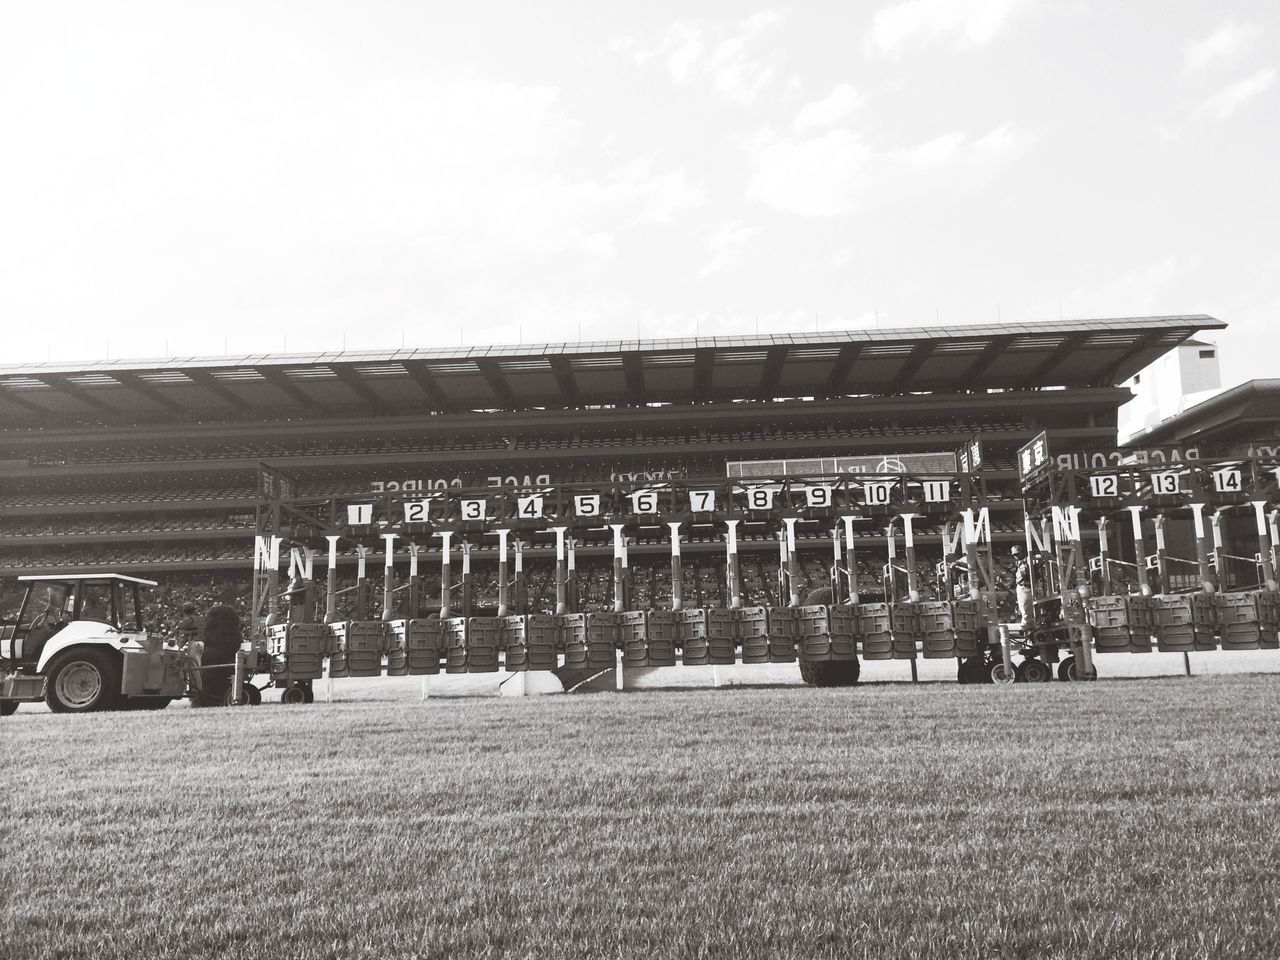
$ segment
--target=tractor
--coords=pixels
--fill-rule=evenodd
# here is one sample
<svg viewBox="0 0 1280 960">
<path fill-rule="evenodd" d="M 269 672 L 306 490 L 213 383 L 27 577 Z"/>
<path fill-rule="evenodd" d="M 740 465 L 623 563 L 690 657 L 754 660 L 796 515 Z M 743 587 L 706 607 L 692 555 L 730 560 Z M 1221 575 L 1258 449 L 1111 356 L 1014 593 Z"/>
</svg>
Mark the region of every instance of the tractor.
<svg viewBox="0 0 1280 960">
<path fill-rule="evenodd" d="M 155 582 L 115 573 L 20 576 L 27 589 L 15 620 L 0 620 L 0 715 L 12 714 L 20 703 L 44 700 L 54 713 L 84 713 L 114 709 L 160 710 L 187 693 L 191 668 L 199 666 L 190 653 L 144 631 L 141 600 L 143 587 L 155 587 Z"/>
</svg>

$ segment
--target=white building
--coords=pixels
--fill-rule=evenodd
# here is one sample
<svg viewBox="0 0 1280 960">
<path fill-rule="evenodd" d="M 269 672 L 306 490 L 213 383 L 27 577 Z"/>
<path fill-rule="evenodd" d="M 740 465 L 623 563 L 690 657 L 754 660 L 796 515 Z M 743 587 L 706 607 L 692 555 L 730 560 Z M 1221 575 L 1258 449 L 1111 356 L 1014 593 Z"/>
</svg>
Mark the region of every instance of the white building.
<svg viewBox="0 0 1280 960">
<path fill-rule="evenodd" d="M 1134 391 L 1134 398 L 1118 410 L 1118 439 L 1122 446 L 1194 405 L 1221 392 L 1222 388 L 1216 345 L 1201 340 L 1189 339 L 1145 368 L 1124 384 Z"/>
</svg>

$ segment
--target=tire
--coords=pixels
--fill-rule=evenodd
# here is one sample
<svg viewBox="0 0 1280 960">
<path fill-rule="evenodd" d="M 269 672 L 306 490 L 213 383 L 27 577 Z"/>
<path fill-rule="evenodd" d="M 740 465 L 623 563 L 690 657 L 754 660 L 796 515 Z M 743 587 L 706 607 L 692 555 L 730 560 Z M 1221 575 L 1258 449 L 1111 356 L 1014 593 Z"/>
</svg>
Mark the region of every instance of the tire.
<svg viewBox="0 0 1280 960">
<path fill-rule="evenodd" d="M 57 713 L 86 713 L 112 709 L 120 702 L 121 666 L 118 656 L 114 652 L 93 648 L 78 648 L 59 654 L 50 666 L 45 698 L 51 711 Z"/>
<path fill-rule="evenodd" d="M 242 688 L 241 697 L 242 705 L 255 706 L 260 705 L 262 696 L 260 690 L 254 685 L 249 683 L 245 683 Z M 232 694 L 229 689 L 223 702 L 227 706 L 232 706 Z"/>
<path fill-rule="evenodd" d="M 1051 668 L 1043 661 L 1033 657 L 1028 657 L 1017 666 L 1017 679 L 1022 682 L 1037 683 L 1050 681 L 1052 674 Z"/>
<path fill-rule="evenodd" d="M 997 685 L 1006 685 L 1014 683 L 1018 678 L 1016 669 L 1006 669 L 1003 659 L 993 661 L 985 671 L 990 682 Z"/>
<path fill-rule="evenodd" d="M 846 687 L 855 685 L 860 677 L 860 662 L 856 659 L 847 661 L 800 661 L 801 676 L 806 684 L 817 687 Z"/>
<path fill-rule="evenodd" d="M 9 716 L 15 713 L 20 704 L 20 701 L 14 700 L 4 700 L 0 702 L 0 716 Z"/>
<path fill-rule="evenodd" d="M 301 704 L 306 702 L 306 692 L 300 685 L 288 686 L 282 693 L 281 698 L 281 704 Z"/>
<path fill-rule="evenodd" d="M 1069 656 L 1060 662 L 1058 666 L 1058 680 L 1066 682 L 1093 681 L 1098 675 L 1095 667 L 1089 676 L 1082 676 L 1078 674 L 1076 665 L 1077 663 L 1075 656 Z"/>
</svg>

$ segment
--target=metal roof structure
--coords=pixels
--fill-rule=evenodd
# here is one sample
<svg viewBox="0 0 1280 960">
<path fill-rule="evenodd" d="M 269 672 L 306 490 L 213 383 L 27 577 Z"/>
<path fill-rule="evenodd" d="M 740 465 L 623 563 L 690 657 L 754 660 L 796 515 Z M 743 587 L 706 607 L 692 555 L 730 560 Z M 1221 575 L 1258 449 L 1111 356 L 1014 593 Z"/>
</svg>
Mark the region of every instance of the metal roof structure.
<svg viewBox="0 0 1280 960">
<path fill-rule="evenodd" d="M 104 361 L 83 364 L 35 363 L 0 366 L 0 421 L 7 425 L 271 419 L 433 411 L 506 410 L 742 400 L 1117 385 L 1199 331 L 1224 329 L 1227 324 L 1206 315 L 854 330 L 824 333 L 507 345 L 448 349 L 431 348 Z"/>
<path fill-rule="evenodd" d="M 1129 440 L 1128 445 L 1133 447 L 1160 444 L 1206 444 L 1223 447 L 1263 440 L 1272 440 L 1280 446 L 1280 379 L 1262 379 L 1244 382 L 1198 403 Z"/>
</svg>

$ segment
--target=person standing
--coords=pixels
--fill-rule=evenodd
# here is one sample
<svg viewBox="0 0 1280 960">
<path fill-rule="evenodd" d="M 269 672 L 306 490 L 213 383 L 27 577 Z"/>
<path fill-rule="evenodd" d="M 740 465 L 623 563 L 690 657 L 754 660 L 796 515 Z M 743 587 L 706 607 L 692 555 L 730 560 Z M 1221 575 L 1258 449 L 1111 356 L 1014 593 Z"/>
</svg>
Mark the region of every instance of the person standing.
<svg viewBox="0 0 1280 960">
<path fill-rule="evenodd" d="M 1034 608 L 1032 588 L 1032 576 L 1030 564 L 1021 547 L 1015 545 L 1010 550 L 1016 562 L 1015 581 L 1018 608 L 1024 633 L 1030 630 L 1034 617 Z"/>
</svg>

